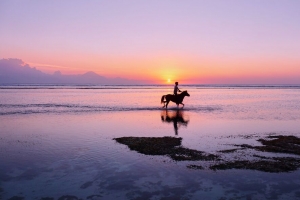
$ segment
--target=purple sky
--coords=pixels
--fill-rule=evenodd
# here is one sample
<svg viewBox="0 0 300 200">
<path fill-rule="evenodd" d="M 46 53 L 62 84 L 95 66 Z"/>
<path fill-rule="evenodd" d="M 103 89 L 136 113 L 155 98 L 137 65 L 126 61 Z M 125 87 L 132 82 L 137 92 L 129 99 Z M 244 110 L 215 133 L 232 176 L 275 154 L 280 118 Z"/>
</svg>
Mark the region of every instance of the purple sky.
<svg viewBox="0 0 300 200">
<path fill-rule="evenodd" d="M 18 58 L 43 71 L 51 73 L 57 70 L 67 73 L 77 73 L 89 71 L 94 71 L 102 75 L 113 77 L 122 76 L 126 78 L 155 79 L 159 81 L 170 79 L 201 83 L 226 82 L 238 82 L 253 83 L 266 77 L 270 83 L 275 82 L 279 78 L 287 83 L 300 83 L 300 0 L 279 1 L 275 0 L 264 1 L 258 0 L 245 1 L 241 0 L 198 1 L 130 1 L 39 1 L 32 0 L 28 1 L 2 0 L 0 4 L 0 58 Z"/>
</svg>

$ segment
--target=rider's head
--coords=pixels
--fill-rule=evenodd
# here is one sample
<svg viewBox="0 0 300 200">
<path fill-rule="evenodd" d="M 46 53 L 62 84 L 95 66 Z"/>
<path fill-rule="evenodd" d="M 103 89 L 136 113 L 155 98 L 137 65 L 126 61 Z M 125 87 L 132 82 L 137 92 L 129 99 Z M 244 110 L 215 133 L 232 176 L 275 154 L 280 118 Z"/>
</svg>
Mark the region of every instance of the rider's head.
<svg viewBox="0 0 300 200">
<path fill-rule="evenodd" d="M 176 85 L 178 85 L 178 82 L 175 82 Z"/>
</svg>

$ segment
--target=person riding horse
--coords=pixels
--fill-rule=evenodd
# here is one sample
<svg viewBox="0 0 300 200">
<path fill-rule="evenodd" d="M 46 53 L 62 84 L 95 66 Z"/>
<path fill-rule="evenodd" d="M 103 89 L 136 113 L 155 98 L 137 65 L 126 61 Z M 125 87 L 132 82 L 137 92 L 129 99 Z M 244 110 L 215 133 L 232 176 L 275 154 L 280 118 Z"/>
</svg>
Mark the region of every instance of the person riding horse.
<svg viewBox="0 0 300 200">
<path fill-rule="evenodd" d="M 179 105 L 180 104 L 182 104 L 184 108 L 184 104 L 182 102 L 185 96 L 190 96 L 187 91 L 185 91 L 181 92 L 178 87 L 178 82 L 175 82 L 174 90 L 174 94 L 171 94 L 163 95 L 161 99 L 161 103 L 162 103 L 165 105 L 162 107 L 167 109 L 167 107 L 170 101 L 171 101 L 177 104 L 177 108 Z M 178 94 L 177 93 L 178 91 L 182 93 Z"/>
<path fill-rule="evenodd" d="M 174 91 L 175 98 L 177 95 L 178 90 L 180 92 L 181 92 L 178 87 L 178 82 L 175 82 Z"/>
</svg>

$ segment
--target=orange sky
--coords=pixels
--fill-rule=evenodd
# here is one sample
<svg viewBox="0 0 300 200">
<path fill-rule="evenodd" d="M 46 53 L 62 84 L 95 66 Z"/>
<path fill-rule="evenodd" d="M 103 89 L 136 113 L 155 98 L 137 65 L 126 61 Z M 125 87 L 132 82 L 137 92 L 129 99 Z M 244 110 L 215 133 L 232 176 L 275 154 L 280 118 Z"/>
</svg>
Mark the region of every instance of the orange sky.
<svg viewBox="0 0 300 200">
<path fill-rule="evenodd" d="M 113 2 L 94 2 L 89 4 L 68 1 L 45 3 L 26 1 L 19 2 L 18 8 L 11 0 L 0 3 L 1 9 L 0 22 L 4 28 L 1 32 L 0 43 L 0 54 L 1 58 L 17 58 L 44 72 L 51 73 L 59 70 L 64 74 L 81 74 L 91 70 L 103 76 L 142 80 L 158 83 L 164 83 L 178 81 L 182 83 L 208 84 L 219 83 L 255 84 L 300 83 L 300 26 L 299 1 L 291 1 L 287 3 L 275 0 L 275 3 L 241 1 L 235 2 L 215 1 L 197 1 L 188 3 L 152 1 L 148 3 L 136 2 L 129 3 L 121 2 L 117 4 Z"/>
<path fill-rule="evenodd" d="M 300 72 L 300 59 L 287 59 L 279 58 L 275 59 L 271 58 L 270 59 L 244 58 L 204 58 L 172 56 L 166 56 L 146 57 L 142 58 L 138 57 L 120 57 L 104 56 L 106 57 L 89 57 L 87 58 L 79 57 L 69 60 L 63 59 L 59 60 L 55 59 L 54 64 L 49 66 L 41 63 L 48 63 L 40 59 L 39 63 L 29 62 L 30 66 L 34 66 L 40 70 L 49 73 L 60 70 L 63 74 L 81 74 L 89 71 L 93 71 L 101 75 L 108 77 L 114 77 L 118 76 L 138 80 L 148 80 L 158 84 L 167 83 L 169 79 L 172 85 L 174 81 L 178 81 L 184 84 L 196 83 L 201 84 L 221 83 L 230 81 L 230 83 L 242 83 L 244 79 L 249 83 L 255 83 L 255 80 L 260 80 L 262 84 L 267 82 L 263 81 L 264 76 L 268 82 L 271 77 L 278 78 L 296 79 Z M 70 65 L 73 67 L 68 67 Z"/>
</svg>

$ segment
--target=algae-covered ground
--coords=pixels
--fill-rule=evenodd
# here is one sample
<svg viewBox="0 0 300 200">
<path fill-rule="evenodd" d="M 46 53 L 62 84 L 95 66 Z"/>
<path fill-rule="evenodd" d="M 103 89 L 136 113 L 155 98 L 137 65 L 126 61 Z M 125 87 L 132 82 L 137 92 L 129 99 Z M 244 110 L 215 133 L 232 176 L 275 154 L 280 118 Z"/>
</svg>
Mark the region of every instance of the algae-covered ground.
<svg viewBox="0 0 300 200">
<path fill-rule="evenodd" d="M 219 156 L 183 147 L 181 145 L 182 138 L 168 137 L 161 137 L 163 138 L 155 137 L 123 137 L 114 139 L 118 142 L 127 145 L 130 149 L 146 155 L 165 155 L 171 158 L 176 161 L 186 161 L 191 160 L 189 161 L 206 160 L 216 160 Z"/>
<path fill-rule="evenodd" d="M 258 139 L 257 141 L 261 143 L 261 146 L 252 146 L 247 144 L 237 145 L 233 145 L 239 148 L 221 150 L 214 154 L 208 153 L 201 151 L 186 148 L 181 145 L 182 138 L 170 137 L 128 137 L 114 138 L 117 142 L 128 146 L 130 149 L 146 155 L 164 155 L 169 157 L 175 161 L 210 161 L 209 169 L 214 170 L 239 169 L 257 170 L 267 172 L 288 172 L 297 170 L 300 166 L 300 142 L 300 138 L 293 136 L 286 136 L 281 135 L 277 136 L 269 136 L 265 138 Z M 250 155 L 251 159 L 247 159 L 243 156 L 238 157 L 234 160 L 230 160 L 226 159 L 227 155 L 241 150 Z M 198 164 L 190 164 L 186 166 L 191 169 L 204 169 L 206 168 Z M 274 156 L 262 156 L 255 154 L 259 152 L 267 152 L 274 153 Z M 281 154 L 285 156 L 280 156 Z"/>
</svg>

